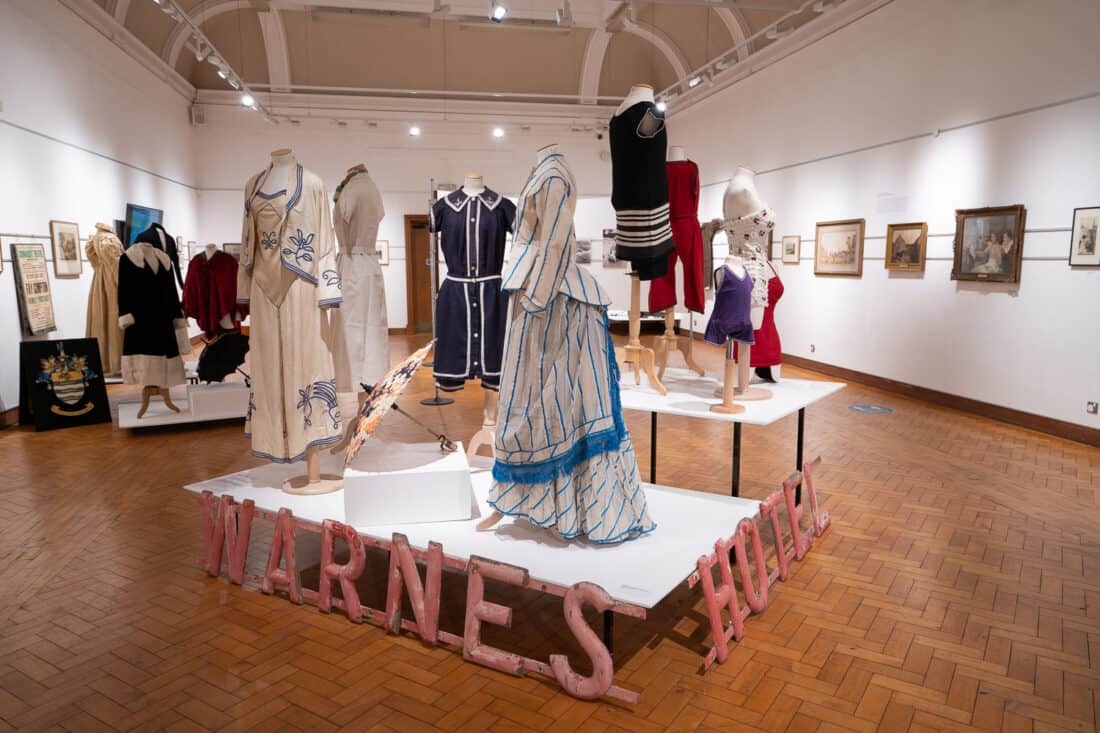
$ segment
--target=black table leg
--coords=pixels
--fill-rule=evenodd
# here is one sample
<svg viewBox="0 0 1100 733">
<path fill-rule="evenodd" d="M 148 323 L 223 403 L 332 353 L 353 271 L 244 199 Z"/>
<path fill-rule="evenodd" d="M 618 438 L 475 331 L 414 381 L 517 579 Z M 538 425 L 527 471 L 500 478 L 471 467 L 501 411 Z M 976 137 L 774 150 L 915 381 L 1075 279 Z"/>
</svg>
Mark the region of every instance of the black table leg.
<svg viewBox="0 0 1100 733">
<path fill-rule="evenodd" d="M 613 653 L 613 623 L 614 615 L 612 611 L 608 610 L 603 612 L 603 642 L 609 653 Z"/>
<path fill-rule="evenodd" d="M 656 483 L 657 445 L 657 412 L 651 412 L 651 432 L 650 436 L 651 440 L 650 465 L 650 483 Z"/>
<path fill-rule="evenodd" d="M 805 407 L 798 410 L 797 429 L 796 468 L 800 473 L 802 471 L 804 462 L 804 443 L 805 421 Z M 796 505 L 801 505 L 801 501 L 802 485 L 800 481 L 796 487 L 795 498 Z"/>
<path fill-rule="evenodd" d="M 732 455 L 731 497 L 739 497 L 740 470 L 741 454 L 741 438 L 742 424 L 739 422 L 734 422 L 734 433 Z"/>
</svg>

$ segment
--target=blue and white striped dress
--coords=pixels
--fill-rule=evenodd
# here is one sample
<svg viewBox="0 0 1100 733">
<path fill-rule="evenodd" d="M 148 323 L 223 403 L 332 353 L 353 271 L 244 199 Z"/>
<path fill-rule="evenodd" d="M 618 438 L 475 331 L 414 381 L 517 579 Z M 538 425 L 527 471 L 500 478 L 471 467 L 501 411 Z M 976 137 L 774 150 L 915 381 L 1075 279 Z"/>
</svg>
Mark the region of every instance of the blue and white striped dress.
<svg viewBox="0 0 1100 733">
<path fill-rule="evenodd" d="M 592 275 L 573 262 L 575 182 L 561 154 L 551 154 L 537 164 L 520 195 L 513 265 L 503 281 L 503 290 L 511 291 L 500 393 L 490 505 L 505 514 L 523 517 L 540 527 L 555 528 L 567 540 L 584 536 L 596 543 L 613 543 L 633 539 L 656 529 L 649 515 L 634 453 L 621 413 L 618 385 L 619 376 L 605 310 L 609 301 Z"/>
</svg>

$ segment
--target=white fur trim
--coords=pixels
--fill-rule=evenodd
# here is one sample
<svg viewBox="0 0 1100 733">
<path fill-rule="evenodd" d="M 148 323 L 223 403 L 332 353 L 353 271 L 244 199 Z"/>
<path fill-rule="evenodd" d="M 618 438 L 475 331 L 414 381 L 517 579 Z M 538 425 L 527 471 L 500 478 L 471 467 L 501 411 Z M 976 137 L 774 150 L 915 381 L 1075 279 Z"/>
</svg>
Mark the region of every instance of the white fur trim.
<svg viewBox="0 0 1100 733">
<path fill-rule="evenodd" d="M 124 330 L 135 323 L 135 317 L 131 314 L 126 314 L 119 317 L 119 327 Z"/>
</svg>

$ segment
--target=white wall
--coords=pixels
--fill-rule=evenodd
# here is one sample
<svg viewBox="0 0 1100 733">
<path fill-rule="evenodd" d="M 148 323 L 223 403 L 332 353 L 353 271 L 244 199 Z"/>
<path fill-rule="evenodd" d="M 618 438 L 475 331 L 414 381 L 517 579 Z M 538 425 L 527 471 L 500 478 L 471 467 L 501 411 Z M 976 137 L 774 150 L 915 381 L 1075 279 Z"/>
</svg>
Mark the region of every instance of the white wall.
<svg viewBox="0 0 1100 733">
<path fill-rule="evenodd" d="M 683 144 L 700 165 L 703 182 L 702 219 L 719 215 L 725 182 L 739 163 L 755 168 L 760 195 L 778 212 L 775 236 L 802 235 L 804 260 L 797 266 L 778 266 L 787 290 L 776 315 L 785 352 L 917 385 L 1088 426 L 1100 428 L 1100 418 L 1085 413 L 1085 400 L 1100 400 L 1100 270 L 1071 269 L 1066 261 L 1073 208 L 1100 205 L 1100 98 L 1093 98 L 812 163 L 786 166 L 1085 95 L 1100 92 L 1100 54 L 1095 53 L 1100 6 L 1095 0 L 967 0 L 898 0 L 866 18 L 670 119 L 671 142 Z M 1020 203 L 1028 209 L 1020 286 L 950 281 L 954 209 Z M 861 279 L 814 277 L 812 259 L 815 221 L 866 218 L 866 256 Z M 886 225 L 906 221 L 929 222 L 928 270 L 922 275 L 887 273 L 883 263 Z"/>
<path fill-rule="evenodd" d="M 0 67 L 0 160 L 4 160 L 4 175 L 0 175 L 0 233 L 47 236 L 51 218 L 78 222 L 82 239 L 92 232 L 95 223 L 124 218 L 127 202 L 163 208 L 168 229 L 193 240 L 196 226 L 192 138 L 186 101 L 55 0 L 6 0 L 0 3 L 0 45 L 7 59 Z M 42 242 L 50 252 L 48 239 L 0 236 L 4 262 L 0 289 L 0 411 L 15 406 L 18 399 L 18 343 L 22 339 L 9 248 L 11 242 Z M 92 273 L 87 261 L 80 279 L 50 279 L 58 328 L 49 338 L 84 336 L 87 293 Z"/>
</svg>

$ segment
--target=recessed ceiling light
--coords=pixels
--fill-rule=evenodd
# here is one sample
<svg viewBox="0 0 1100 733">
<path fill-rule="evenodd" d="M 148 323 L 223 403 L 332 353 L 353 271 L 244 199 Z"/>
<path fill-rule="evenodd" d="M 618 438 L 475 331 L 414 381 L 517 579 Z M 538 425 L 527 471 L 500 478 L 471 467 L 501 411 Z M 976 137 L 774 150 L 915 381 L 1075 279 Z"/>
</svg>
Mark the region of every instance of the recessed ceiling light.
<svg viewBox="0 0 1100 733">
<path fill-rule="evenodd" d="M 408 130 L 410 136 L 417 137 L 421 135 L 421 127 L 414 125 L 409 127 L 409 132 Z"/>
<path fill-rule="evenodd" d="M 496 127 L 492 129 L 492 134 L 494 138 L 503 138 L 505 134 L 504 128 L 500 127 Z"/>
</svg>

